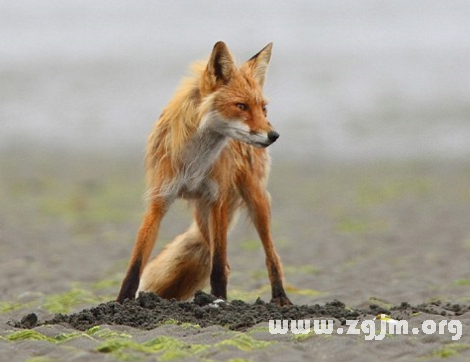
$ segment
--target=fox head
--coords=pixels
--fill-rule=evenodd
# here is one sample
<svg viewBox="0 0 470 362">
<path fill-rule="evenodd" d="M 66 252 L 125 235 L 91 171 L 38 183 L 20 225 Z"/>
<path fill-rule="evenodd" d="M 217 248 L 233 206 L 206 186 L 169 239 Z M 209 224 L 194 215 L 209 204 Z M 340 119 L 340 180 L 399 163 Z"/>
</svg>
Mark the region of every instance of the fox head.
<svg viewBox="0 0 470 362">
<path fill-rule="evenodd" d="M 202 77 L 200 87 L 203 100 L 202 107 L 206 114 L 201 123 L 201 129 L 209 128 L 214 131 L 231 138 L 258 147 L 267 147 L 277 140 L 279 136 L 267 119 L 267 102 L 263 95 L 263 88 L 272 50 L 272 42 L 242 65 L 237 67 L 230 52 L 225 43 L 217 42 L 214 47 Z"/>
</svg>

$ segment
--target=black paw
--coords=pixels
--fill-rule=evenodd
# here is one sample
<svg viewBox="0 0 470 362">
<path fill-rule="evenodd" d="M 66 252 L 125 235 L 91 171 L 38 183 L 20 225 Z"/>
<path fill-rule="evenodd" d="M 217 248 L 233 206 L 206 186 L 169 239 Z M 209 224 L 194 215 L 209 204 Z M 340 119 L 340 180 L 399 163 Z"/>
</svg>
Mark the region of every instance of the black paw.
<svg viewBox="0 0 470 362">
<path fill-rule="evenodd" d="M 289 306 L 294 304 L 289 300 L 290 299 L 286 296 L 280 296 L 276 297 L 273 297 L 270 302 L 270 303 L 275 304 L 281 307 L 284 306 Z"/>
</svg>

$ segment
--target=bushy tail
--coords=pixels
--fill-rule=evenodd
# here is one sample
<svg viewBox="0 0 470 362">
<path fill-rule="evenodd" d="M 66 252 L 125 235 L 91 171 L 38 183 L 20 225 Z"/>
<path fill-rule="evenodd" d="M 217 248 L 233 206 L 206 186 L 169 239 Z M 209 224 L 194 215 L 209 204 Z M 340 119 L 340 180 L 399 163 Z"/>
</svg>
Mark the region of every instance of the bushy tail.
<svg viewBox="0 0 470 362">
<path fill-rule="evenodd" d="M 196 224 L 194 223 L 186 232 L 180 235 L 164 248 L 164 250 L 146 265 L 141 277 L 138 291 L 153 292 L 163 298 L 168 299 L 174 298 L 178 300 L 187 300 L 193 297 L 196 291 L 200 290 L 206 286 L 212 269 L 210 252 L 209 248 Z"/>
</svg>

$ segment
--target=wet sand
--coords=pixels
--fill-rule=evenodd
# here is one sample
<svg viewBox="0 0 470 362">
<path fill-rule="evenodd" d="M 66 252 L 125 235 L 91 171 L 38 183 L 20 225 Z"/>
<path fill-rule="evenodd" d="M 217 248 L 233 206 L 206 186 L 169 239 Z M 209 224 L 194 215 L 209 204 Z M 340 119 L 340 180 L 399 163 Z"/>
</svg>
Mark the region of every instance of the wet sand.
<svg viewBox="0 0 470 362">
<path fill-rule="evenodd" d="M 232 313 L 233 318 L 180 320 L 168 310 L 182 308 L 176 303 L 165 305 L 167 316 L 147 308 L 144 328 L 138 320 L 142 307 L 122 311 L 130 323 L 104 318 L 116 314 L 119 308 L 110 301 L 116 296 L 143 210 L 142 163 L 138 156 L 69 154 L 59 150 L 33 152 L 12 149 L 0 156 L 0 276 L 0 356 L 9 361 L 43 361 L 188 360 L 270 360 L 365 361 L 378 359 L 395 361 L 462 360 L 470 357 L 470 322 L 469 303 L 470 277 L 467 267 L 470 248 L 470 166 L 461 162 L 423 161 L 342 163 L 330 161 L 288 162 L 274 160 L 270 186 L 273 202 L 273 232 L 277 248 L 283 262 L 289 298 L 298 306 L 293 314 L 274 314 L 288 318 L 332 318 L 339 325 L 347 319 L 366 320 L 384 311 L 393 318 L 407 320 L 411 328 L 420 326 L 423 321 L 459 320 L 463 326 L 463 336 L 454 342 L 451 333 L 388 335 L 381 341 L 365 341 L 364 335 L 270 334 L 263 309 L 268 309 L 269 289 L 261 245 L 248 222 L 242 217 L 230 236 L 229 257 L 232 271 L 229 283 L 229 306 L 225 308 Z M 189 212 L 184 203 L 177 203 L 163 223 L 156 251 L 189 225 Z M 94 308 L 102 311 L 93 317 L 97 322 L 79 327 L 64 319 L 52 324 L 40 325 L 58 314 L 73 315 Z M 238 308 L 256 313 L 237 326 L 236 317 L 244 317 Z M 336 304 L 336 312 L 303 314 L 298 311 L 324 311 Z M 33 313 L 39 318 L 36 324 L 30 317 L 23 319 L 23 329 L 14 323 Z M 154 316 L 154 326 L 150 325 L 148 314 Z"/>
</svg>

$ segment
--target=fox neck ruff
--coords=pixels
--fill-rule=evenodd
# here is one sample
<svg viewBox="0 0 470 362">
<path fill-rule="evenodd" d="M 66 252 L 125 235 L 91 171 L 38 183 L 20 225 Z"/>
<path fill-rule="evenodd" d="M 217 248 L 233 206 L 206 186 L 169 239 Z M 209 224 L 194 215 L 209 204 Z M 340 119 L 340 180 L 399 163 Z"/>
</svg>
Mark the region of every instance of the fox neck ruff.
<svg viewBox="0 0 470 362">
<path fill-rule="evenodd" d="M 177 175 L 171 182 L 164 185 L 158 193 L 162 196 L 172 199 L 178 198 L 191 199 L 203 198 L 209 201 L 217 200 L 219 192 L 217 183 L 211 179 L 210 172 L 213 166 L 229 142 L 230 138 L 220 129 L 221 121 L 220 115 L 215 112 L 210 112 L 207 116 L 203 118 L 200 125 L 195 133 L 191 135 L 186 146 L 181 152 L 180 165 Z"/>
</svg>

